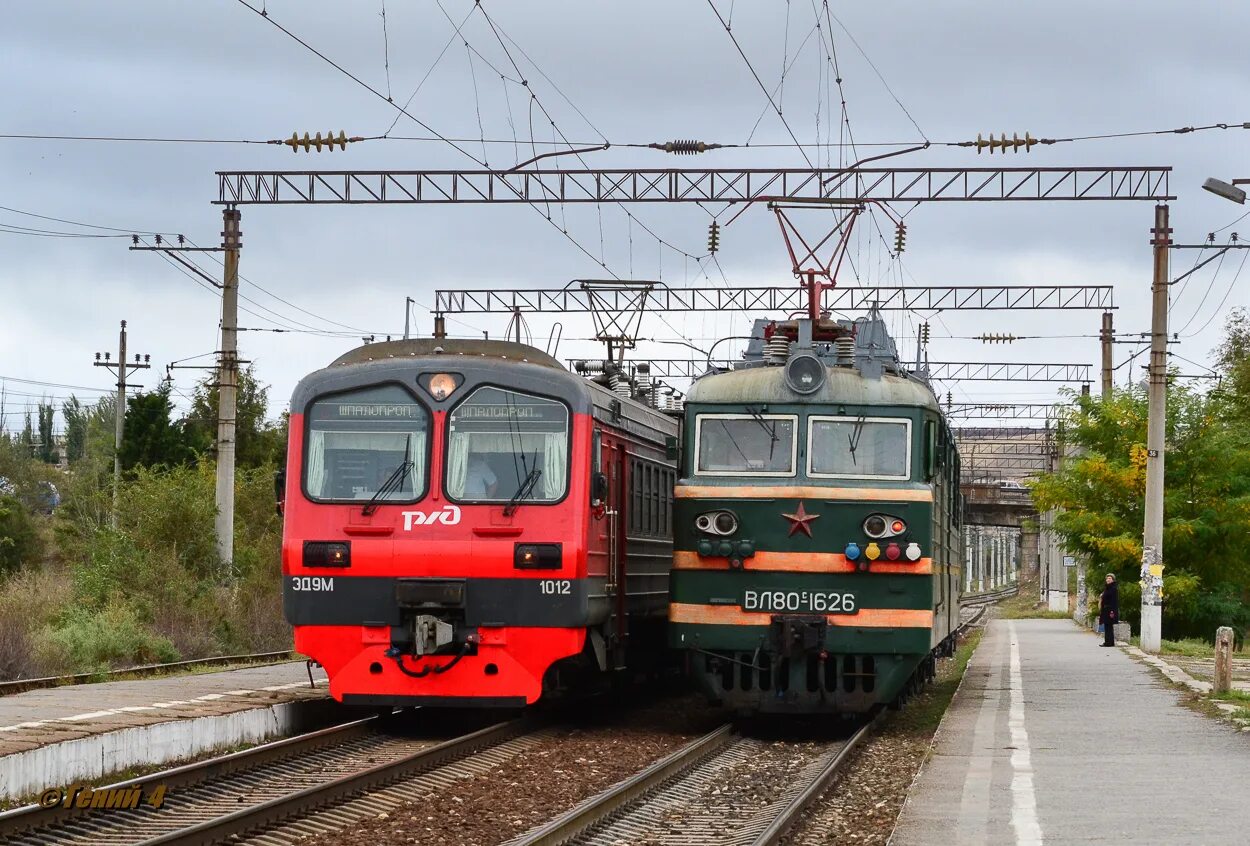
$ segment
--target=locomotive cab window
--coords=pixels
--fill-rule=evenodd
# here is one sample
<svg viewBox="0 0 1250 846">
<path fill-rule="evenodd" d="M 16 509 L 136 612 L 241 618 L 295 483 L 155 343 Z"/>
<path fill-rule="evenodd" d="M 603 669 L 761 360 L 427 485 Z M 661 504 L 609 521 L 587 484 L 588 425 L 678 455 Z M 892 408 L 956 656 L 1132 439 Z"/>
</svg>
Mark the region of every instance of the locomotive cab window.
<svg viewBox="0 0 1250 846">
<path fill-rule="evenodd" d="M 761 414 L 699 414 L 695 421 L 696 459 L 695 474 L 712 475 L 794 476 L 797 447 L 796 434 L 797 418 L 793 415 Z"/>
<path fill-rule="evenodd" d="M 554 502 L 562 499 L 567 489 L 569 456 L 569 410 L 562 402 L 485 385 L 477 389 L 449 414 L 445 489 L 450 498 L 468 502 L 507 502 L 513 500 L 533 502 Z"/>
<path fill-rule="evenodd" d="M 901 418 L 825 417 L 814 416 L 809 419 L 808 476 L 871 479 L 908 479 L 911 475 L 911 420 Z"/>
<path fill-rule="evenodd" d="M 426 409 L 398 385 L 380 385 L 319 398 L 311 404 L 306 416 L 307 444 L 304 465 L 304 487 L 309 498 L 318 501 L 368 501 L 376 496 L 379 501 L 412 502 L 424 495 L 427 472 L 427 442 L 430 418 Z"/>
</svg>

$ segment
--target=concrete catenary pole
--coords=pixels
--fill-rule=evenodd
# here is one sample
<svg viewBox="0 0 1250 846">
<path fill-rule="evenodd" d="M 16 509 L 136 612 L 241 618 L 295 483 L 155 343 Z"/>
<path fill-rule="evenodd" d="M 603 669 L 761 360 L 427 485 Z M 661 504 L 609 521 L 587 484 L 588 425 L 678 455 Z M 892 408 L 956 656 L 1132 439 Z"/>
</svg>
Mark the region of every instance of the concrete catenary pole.
<svg viewBox="0 0 1250 846">
<path fill-rule="evenodd" d="M 1111 397 L 1113 385 L 1113 347 L 1114 335 L 1113 312 L 1103 312 L 1100 334 L 1101 350 L 1101 397 L 1105 400 Z"/>
<path fill-rule="evenodd" d="M 124 426 L 125 422 L 127 377 L 131 371 L 151 367 L 147 361 L 140 361 L 140 356 L 136 354 L 134 363 L 127 363 L 127 322 L 123 319 L 120 324 L 116 370 L 115 439 L 111 524 L 115 529 L 118 524 L 119 495 L 121 471 L 121 451 L 124 439 Z M 98 351 L 95 355 L 94 366 L 113 369 L 113 362 L 108 360 L 108 353 L 102 361 Z"/>
<path fill-rule="evenodd" d="M 118 512 L 121 466 L 121 453 L 124 437 L 124 429 L 126 405 L 126 386 L 127 343 L 126 320 L 121 320 L 118 345 L 119 353 L 117 368 L 117 388 L 115 406 L 115 440 L 111 523 L 115 529 L 118 524 Z"/>
<path fill-rule="evenodd" d="M 1167 381 L 1168 285 L 1170 234 L 1168 204 L 1156 205 L 1152 242 L 1154 253 L 1154 267 L 1152 289 L 1152 320 L 1148 394 L 1148 418 L 1145 511 L 1141 568 L 1141 649 L 1156 654 L 1161 648 L 1161 619 L 1163 567 L 1164 488 Z"/>
<path fill-rule="evenodd" d="M 217 511 L 215 525 L 218 554 L 227 575 L 233 572 L 234 483 L 236 456 L 236 427 L 238 371 L 237 351 L 238 279 L 239 250 L 241 246 L 240 213 L 237 208 L 228 207 L 223 210 L 223 229 L 224 269 L 222 299 L 221 344 L 218 372 L 218 412 L 216 502 Z"/>
</svg>

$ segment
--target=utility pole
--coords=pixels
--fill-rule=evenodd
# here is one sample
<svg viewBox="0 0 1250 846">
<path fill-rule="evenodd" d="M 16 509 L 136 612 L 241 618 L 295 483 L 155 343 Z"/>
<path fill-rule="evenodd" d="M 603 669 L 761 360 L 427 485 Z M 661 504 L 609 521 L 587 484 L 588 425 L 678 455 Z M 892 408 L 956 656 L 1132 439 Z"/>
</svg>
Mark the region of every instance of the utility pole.
<svg viewBox="0 0 1250 846">
<path fill-rule="evenodd" d="M 410 337 L 410 324 L 411 308 L 415 301 L 410 297 L 405 297 L 405 310 L 404 333 L 403 338 L 407 341 Z"/>
<path fill-rule="evenodd" d="M 218 553 L 227 574 L 233 573 L 234 483 L 236 456 L 236 434 L 238 367 L 237 353 L 238 277 L 239 250 L 241 246 L 240 211 L 228 205 L 223 211 L 222 248 L 224 252 L 224 269 L 222 293 L 221 347 L 218 370 L 218 415 L 215 531 Z"/>
<path fill-rule="evenodd" d="M 1155 224 L 1152 230 L 1153 264 L 1151 350 L 1149 368 L 1147 449 L 1145 511 L 1141 572 L 1141 647 L 1145 652 L 1158 653 L 1161 647 L 1161 616 L 1163 573 L 1163 540 L 1167 362 L 1169 279 L 1169 248 L 1171 244 L 1168 205 L 1163 203 L 1155 206 Z"/>
<path fill-rule="evenodd" d="M 1101 351 L 1101 396 L 1103 400 L 1109 399 L 1111 395 L 1113 386 L 1113 358 L 1112 354 L 1114 338 L 1113 323 L 1113 313 L 1108 311 L 1103 313 L 1100 333 Z"/>
<path fill-rule="evenodd" d="M 124 436 L 124 428 L 126 404 L 127 374 L 131 371 L 150 368 L 150 355 L 144 355 L 141 362 L 139 354 L 135 354 L 135 362 L 127 364 L 127 322 L 123 319 L 120 323 L 118 347 L 118 357 L 115 371 L 113 362 L 109 360 L 110 354 L 106 352 L 101 360 L 101 353 L 96 352 L 94 366 L 108 367 L 117 377 L 115 407 L 115 443 L 111 523 L 115 529 L 118 524 L 118 509 L 121 467 L 121 452 Z"/>
</svg>

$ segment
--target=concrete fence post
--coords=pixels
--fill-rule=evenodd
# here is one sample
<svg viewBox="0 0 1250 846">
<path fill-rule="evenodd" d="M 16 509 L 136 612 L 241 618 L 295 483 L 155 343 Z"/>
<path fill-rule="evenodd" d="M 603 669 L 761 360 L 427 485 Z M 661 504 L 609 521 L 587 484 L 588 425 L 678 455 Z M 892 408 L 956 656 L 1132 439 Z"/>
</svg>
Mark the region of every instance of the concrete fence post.
<svg viewBox="0 0 1250 846">
<path fill-rule="evenodd" d="M 1215 658 L 1213 692 L 1217 694 L 1226 693 L 1231 689 L 1232 671 L 1233 632 L 1231 627 L 1224 626 L 1217 629 L 1215 640 Z"/>
</svg>

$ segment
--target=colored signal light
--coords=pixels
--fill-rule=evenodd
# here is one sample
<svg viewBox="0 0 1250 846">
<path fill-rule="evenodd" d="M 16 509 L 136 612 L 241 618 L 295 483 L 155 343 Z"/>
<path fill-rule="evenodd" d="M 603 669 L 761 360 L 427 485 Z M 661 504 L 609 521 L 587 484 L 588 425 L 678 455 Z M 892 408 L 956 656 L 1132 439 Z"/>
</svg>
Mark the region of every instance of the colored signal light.
<svg viewBox="0 0 1250 846">
<path fill-rule="evenodd" d="M 913 562 L 920 560 L 922 553 L 918 543 L 912 542 L 907 545 L 905 552 L 906 559 Z"/>
<path fill-rule="evenodd" d="M 898 543 L 891 543 L 886 546 L 885 555 L 888 560 L 894 561 L 898 560 L 902 553 Z"/>
<path fill-rule="evenodd" d="M 876 561 L 881 555 L 881 550 L 877 543 L 871 541 L 867 546 L 864 552 L 864 557 L 870 561 Z"/>
<path fill-rule="evenodd" d="M 859 546 L 856 543 L 852 542 L 847 544 L 844 554 L 848 561 L 855 561 L 860 557 L 861 553 Z"/>
<path fill-rule="evenodd" d="M 901 520 L 896 519 L 891 523 L 890 527 L 892 534 L 897 535 L 903 533 L 906 529 L 906 524 Z"/>
</svg>

